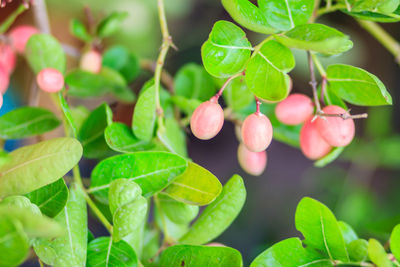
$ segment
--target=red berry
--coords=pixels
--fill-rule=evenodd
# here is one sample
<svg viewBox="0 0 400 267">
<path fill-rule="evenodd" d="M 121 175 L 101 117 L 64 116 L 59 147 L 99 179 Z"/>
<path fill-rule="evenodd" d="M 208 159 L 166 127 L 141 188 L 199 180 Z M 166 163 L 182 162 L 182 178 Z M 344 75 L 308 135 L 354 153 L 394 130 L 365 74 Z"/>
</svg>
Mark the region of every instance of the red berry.
<svg viewBox="0 0 400 267">
<path fill-rule="evenodd" d="M 2 107 L 3 101 L 3 96 L 4 95 L 0 94 L 0 109 Z"/>
<path fill-rule="evenodd" d="M 339 117 L 321 117 L 316 120 L 316 126 L 319 132 L 326 142 L 335 147 L 339 147 L 346 146 L 351 143 L 354 137 L 355 133 L 355 125 L 353 119 L 347 119 L 345 120 Z M 327 114 L 348 114 L 344 109 L 338 106 L 332 106 L 326 106 L 322 111 Z"/>
<path fill-rule="evenodd" d="M 303 153 L 306 157 L 312 160 L 318 159 L 328 154 L 332 148 L 322 137 L 316 127 L 316 121 L 312 122 L 312 118 L 309 118 L 304 124 L 301 130 L 300 135 L 300 146 Z"/>
<path fill-rule="evenodd" d="M 265 150 L 260 152 L 253 152 L 247 149 L 245 145 L 244 144 L 240 144 L 238 148 L 238 160 L 240 165 L 243 170 L 252 175 L 257 176 L 261 175 L 264 171 L 266 167 L 267 163 L 267 154 Z"/>
<path fill-rule="evenodd" d="M 217 102 L 217 100 L 213 98 L 211 100 L 204 102 L 196 108 L 192 115 L 190 122 L 190 126 L 193 133 L 197 138 L 201 139 L 206 140 L 210 139 L 214 137 L 218 134 L 222 127 L 224 122 L 224 115 L 223 111 L 221 107 Z"/>
<path fill-rule="evenodd" d="M 275 112 L 278 120 L 283 123 L 289 125 L 297 125 L 302 123 L 306 121 L 313 113 L 314 108 L 312 101 L 308 96 L 301 94 L 291 94 L 284 100 L 279 103 L 276 107 Z"/>
<path fill-rule="evenodd" d="M 0 44 L 0 65 L 2 65 L 9 74 L 14 70 L 16 63 L 16 57 L 14 52 L 10 46 L 5 44 Z"/>
<path fill-rule="evenodd" d="M 20 53 L 24 53 L 26 44 L 31 36 L 35 34 L 39 33 L 39 30 L 34 27 L 27 25 L 22 25 L 14 28 L 10 31 L 9 36 L 11 38 L 12 44 L 15 50 Z"/>
<path fill-rule="evenodd" d="M 101 69 L 102 63 L 102 55 L 98 52 L 94 50 L 92 50 L 83 54 L 80 61 L 80 68 L 83 70 L 94 73 L 99 73 Z"/>
<path fill-rule="evenodd" d="M 254 113 L 248 116 L 243 123 L 242 128 L 242 139 L 245 146 L 251 151 L 255 152 L 259 152 L 265 150 L 270 144 L 272 140 L 273 130 L 270 120 L 263 114 L 258 112 L 259 113 Z"/>
<path fill-rule="evenodd" d="M 2 65 L 0 65 L 0 94 L 4 94 L 8 88 L 9 84 L 9 74 L 5 67 Z"/>
<path fill-rule="evenodd" d="M 50 68 L 46 68 L 46 69 L 41 70 L 38 74 L 36 78 L 37 79 L 37 83 L 40 89 L 46 92 L 52 93 L 57 92 L 63 89 L 64 85 L 64 78 L 62 74 L 58 70 Z"/>
</svg>

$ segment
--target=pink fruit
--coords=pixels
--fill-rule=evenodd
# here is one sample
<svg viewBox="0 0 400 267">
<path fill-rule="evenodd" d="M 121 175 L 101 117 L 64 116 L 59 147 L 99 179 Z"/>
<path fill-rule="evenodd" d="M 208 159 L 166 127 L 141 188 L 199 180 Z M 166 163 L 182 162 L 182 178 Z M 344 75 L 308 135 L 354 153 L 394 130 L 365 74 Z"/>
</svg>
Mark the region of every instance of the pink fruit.
<svg viewBox="0 0 400 267">
<path fill-rule="evenodd" d="M 63 89 L 64 85 L 64 78 L 62 74 L 58 70 L 50 68 L 46 68 L 46 69 L 41 70 L 36 77 L 37 83 L 40 89 L 46 92 L 52 93 L 57 92 Z"/>
<path fill-rule="evenodd" d="M 14 70 L 16 63 L 16 57 L 14 52 L 10 46 L 5 44 L 0 44 L 0 65 L 2 65 L 6 70 L 9 74 Z"/>
<path fill-rule="evenodd" d="M 284 100 L 279 103 L 276 107 L 275 112 L 278 120 L 283 123 L 289 125 L 295 125 L 300 124 L 306 121 L 313 113 L 314 108 L 312 101 L 308 96 L 301 94 L 291 94 Z"/>
<path fill-rule="evenodd" d="M 355 125 L 353 119 L 347 119 L 345 120 L 339 117 L 321 117 L 316 120 L 316 126 L 319 132 L 326 142 L 335 147 L 339 147 L 346 146 L 351 143 L 354 137 L 355 133 Z M 322 111 L 327 114 L 343 114 L 347 113 L 342 107 L 336 106 L 330 105 L 332 106 L 326 106 Z"/>
<path fill-rule="evenodd" d="M 2 107 L 3 101 L 3 96 L 4 95 L 0 94 L 0 109 Z"/>
<path fill-rule="evenodd" d="M 224 122 L 224 114 L 222 109 L 215 98 L 212 98 L 211 100 L 204 102 L 198 106 L 192 115 L 190 122 L 190 126 L 193 133 L 198 139 L 206 140 L 210 139 L 214 137 L 218 134 L 222 127 Z"/>
<path fill-rule="evenodd" d="M 14 28 L 10 31 L 9 36 L 11 38 L 12 44 L 15 50 L 20 53 L 24 53 L 26 44 L 31 36 L 35 34 L 39 33 L 39 30 L 34 27 L 27 25 L 22 25 Z"/>
<path fill-rule="evenodd" d="M 300 146 L 303 153 L 306 157 L 312 160 L 318 159 L 328 154 L 332 148 L 322 137 L 316 127 L 316 121 L 312 122 L 312 118 L 309 118 L 304 124 L 301 130 L 300 135 Z"/>
<path fill-rule="evenodd" d="M 9 84 L 9 74 L 5 67 L 2 65 L 0 65 L 0 94 L 4 94 L 8 88 Z"/>
<path fill-rule="evenodd" d="M 101 69 L 102 63 L 102 55 L 98 52 L 94 50 L 92 50 L 83 54 L 80 61 L 80 68 L 83 70 L 88 71 L 94 73 L 99 73 Z"/>
<path fill-rule="evenodd" d="M 255 152 L 259 152 L 265 150 L 270 144 L 272 140 L 273 130 L 270 120 L 264 115 L 261 113 L 257 112 L 248 116 L 243 123 L 242 128 L 242 139 L 244 144 L 248 150 Z"/>
<path fill-rule="evenodd" d="M 245 145 L 244 144 L 240 144 L 238 148 L 238 160 L 240 165 L 243 170 L 250 174 L 254 176 L 258 176 L 262 174 L 264 171 L 266 167 L 267 163 L 267 154 L 265 150 L 260 152 L 253 152 L 247 149 Z"/>
</svg>

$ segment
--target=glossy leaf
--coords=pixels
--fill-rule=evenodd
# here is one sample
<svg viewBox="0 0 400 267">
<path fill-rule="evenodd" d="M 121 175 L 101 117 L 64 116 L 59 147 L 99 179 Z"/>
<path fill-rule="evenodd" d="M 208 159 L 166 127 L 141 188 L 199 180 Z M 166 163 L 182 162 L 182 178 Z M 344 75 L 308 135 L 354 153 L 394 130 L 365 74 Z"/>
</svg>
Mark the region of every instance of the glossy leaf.
<svg viewBox="0 0 400 267">
<path fill-rule="evenodd" d="M 199 207 L 198 206 L 190 205 L 180 202 L 177 201 L 167 195 L 161 194 L 160 193 L 158 197 L 160 204 L 160 206 L 162 210 L 169 219 L 173 222 L 179 224 L 184 224 L 189 223 L 197 216 L 199 211 Z"/>
<path fill-rule="evenodd" d="M 160 267 L 182 266 L 189 267 L 202 267 L 206 266 L 221 267 L 243 267 L 242 258 L 240 252 L 232 248 L 226 247 L 212 247 L 202 246 L 180 245 L 176 245 L 168 248 L 162 253 L 160 263 Z"/>
<path fill-rule="evenodd" d="M 358 239 L 349 243 L 347 247 L 350 259 L 351 260 L 356 262 L 360 262 L 365 261 L 368 259 L 368 241 L 367 241 L 363 239 Z"/>
<path fill-rule="evenodd" d="M 144 264 L 149 260 L 154 257 L 157 253 L 159 248 L 159 244 L 160 234 L 156 229 L 152 229 L 148 227 L 145 227 L 144 231 L 143 244 L 141 259 Z"/>
<path fill-rule="evenodd" d="M 227 104 L 229 108 L 230 108 L 234 111 L 239 111 L 247 107 L 254 101 L 254 97 L 253 93 L 249 90 L 245 81 L 244 77 L 237 77 L 228 84 L 223 93 L 223 97 Z"/>
<path fill-rule="evenodd" d="M 353 241 L 358 239 L 358 237 L 356 233 L 352 227 L 346 223 L 342 221 L 338 221 L 338 224 L 344 239 L 345 243 L 348 244 Z"/>
<path fill-rule="evenodd" d="M 189 232 L 180 239 L 180 243 L 193 244 L 204 244 L 219 236 L 233 221 L 236 218 L 244 204 L 246 197 L 246 190 L 242 178 L 235 174 L 224 186 L 221 193 L 202 213 L 192 226 Z"/>
<path fill-rule="evenodd" d="M 118 242 L 113 242 L 110 237 L 101 237 L 91 241 L 88 245 L 87 265 L 85 266 L 92 267 L 96 266 L 113 267 L 134 267 L 138 266 L 138 260 L 135 252 L 129 244 L 122 240 Z"/>
<path fill-rule="evenodd" d="M 175 240 L 179 240 L 182 236 L 188 232 L 189 228 L 189 224 L 187 223 L 179 224 L 172 221 L 164 212 L 164 211 L 156 207 L 154 212 L 155 220 L 159 229 L 165 229 L 165 232 L 167 232 L 170 239 Z"/>
<path fill-rule="evenodd" d="M 9 216 L 4 217 L 0 217 L 0 251 L 3 253 L 0 253 L 0 266 L 19 266 L 28 257 L 29 253 L 29 240 L 27 236 L 23 231 L 23 227 L 19 221 Z"/>
<path fill-rule="evenodd" d="M 400 260 L 400 224 L 396 226 L 395 226 L 391 234 L 390 239 L 390 250 L 397 260 Z"/>
<path fill-rule="evenodd" d="M 78 138 L 81 142 L 83 147 L 83 155 L 88 158 L 102 158 L 111 155 L 111 151 L 108 146 L 105 139 L 104 134 L 106 127 L 112 123 L 112 112 L 109 106 L 105 102 L 91 112 L 87 119 L 84 122 L 78 134 Z"/>
<path fill-rule="evenodd" d="M 57 267 L 72 266 L 85 266 L 86 261 L 88 232 L 87 225 L 87 217 L 86 204 L 83 193 L 79 187 L 74 184 L 71 187 L 68 201 L 62 212 L 57 215 L 54 219 L 66 229 L 66 234 L 60 237 L 53 239 L 46 239 L 42 238 L 34 241 L 34 249 L 39 258 L 46 264 Z"/>
<path fill-rule="evenodd" d="M 164 128 L 158 128 L 157 135 L 159 139 L 166 148 L 173 153 L 175 153 L 183 157 L 188 157 L 187 152 L 186 137 L 185 133 L 181 128 L 177 121 L 173 117 L 165 118 L 165 123 Z"/>
<path fill-rule="evenodd" d="M 320 250 L 327 254 L 330 259 L 340 260 L 345 262 L 349 261 L 349 259 L 343 236 L 336 219 L 333 213 L 323 204 L 311 198 L 305 197 L 300 202 L 297 207 L 295 218 L 296 229 L 302 233 L 305 238 L 305 243 L 309 246 Z"/>
<path fill-rule="evenodd" d="M 5 139 L 19 139 L 43 134 L 54 129 L 60 125 L 60 122 L 54 114 L 50 111 L 42 108 L 32 107 L 24 107 L 18 108 L 7 113 L 0 117 L 0 138 Z"/>
<path fill-rule="evenodd" d="M 77 128 L 72 115 L 71 110 L 65 98 L 61 92 L 59 92 L 58 95 L 58 97 L 61 109 L 63 113 L 63 114 L 67 121 L 71 132 L 74 138 L 77 138 Z M 66 127 L 65 124 L 64 127 Z"/>
<path fill-rule="evenodd" d="M 191 115 L 194 111 L 202 102 L 196 99 L 188 99 L 188 98 L 176 95 L 175 95 L 171 97 L 171 101 L 183 112 L 188 115 Z"/>
<path fill-rule="evenodd" d="M 30 66 L 37 75 L 40 71 L 45 68 L 53 68 L 58 70 L 62 73 L 64 73 L 66 69 L 66 57 L 63 49 L 59 42 L 52 36 L 47 34 L 35 34 L 29 38 L 25 48 L 25 54 L 27 59 Z"/>
<path fill-rule="evenodd" d="M 55 216 L 62 211 L 67 202 L 69 193 L 68 189 L 62 177 L 56 181 L 52 183 L 33 191 L 26 195 L 30 200 L 30 201 L 38 206 L 43 214 L 50 217 L 54 217 Z"/>
<path fill-rule="evenodd" d="M 335 105 L 341 107 L 346 110 L 348 110 L 348 108 L 344 101 L 339 97 L 327 86 L 323 96 L 326 105 Z"/>
<path fill-rule="evenodd" d="M 105 51 L 103 55 L 102 64 L 117 71 L 123 75 L 127 82 L 131 82 L 139 75 L 140 71 L 140 67 L 138 58 L 132 53 L 128 51 L 128 49 L 123 46 L 115 45 Z"/>
<path fill-rule="evenodd" d="M 314 162 L 314 166 L 319 167 L 324 167 L 332 162 L 338 158 L 343 151 L 345 147 L 336 147 L 332 149 L 328 154 Z"/>
<path fill-rule="evenodd" d="M 330 27 L 320 24 L 313 23 L 315 24 L 306 24 L 298 26 L 287 32 L 283 35 L 275 35 L 275 38 L 284 45 L 288 47 L 314 51 L 330 55 L 339 54 L 347 51 L 352 48 L 353 44 L 350 40 L 348 36 Z"/>
<path fill-rule="evenodd" d="M 115 180 L 110 183 L 110 189 L 108 194 L 109 202 L 109 207 L 112 214 L 116 212 L 118 208 L 137 200 L 141 197 L 142 191 L 139 185 L 134 182 L 127 179 L 120 178 Z"/>
<path fill-rule="evenodd" d="M 352 8 L 352 11 L 358 12 L 363 11 L 371 11 L 380 13 L 385 14 L 389 14 L 395 11 L 399 5 L 400 1 L 398 0 L 379 0 L 381 1 L 373 0 L 362 0 L 364 1 L 359 1 L 354 4 Z"/>
<path fill-rule="evenodd" d="M 154 135 L 154 131 L 156 123 L 156 105 L 155 90 L 154 81 L 148 81 L 143 87 L 140 94 L 135 107 L 133 116 L 132 127 L 134 135 L 141 140 L 150 141 Z"/>
<path fill-rule="evenodd" d="M 10 162 L 0 166 L 0 197 L 17 194 L 25 194 L 51 183 L 55 181 L 64 175 L 76 165 L 82 156 L 82 147 L 76 139 L 70 138 L 56 138 L 17 149 L 9 154 L 11 158 Z"/>
<path fill-rule="evenodd" d="M 346 101 L 353 104 L 365 106 L 390 105 L 392 104 L 392 98 L 381 81 L 374 75 L 362 69 L 348 65 L 337 64 L 335 65 L 330 65 L 327 70 L 327 76 L 329 84 L 329 90 L 331 90 L 337 95 Z"/>
<path fill-rule="evenodd" d="M 388 256 L 384 248 L 380 243 L 380 242 L 375 239 L 370 238 L 368 244 L 368 255 L 370 260 L 378 267 L 391 267 L 393 266 L 391 262 L 388 258 Z"/>
<path fill-rule="evenodd" d="M 356 18 L 364 20 L 368 20 L 378 22 L 385 23 L 396 22 L 400 21 L 400 16 L 399 18 L 400 12 L 400 5 L 395 12 L 392 13 L 397 16 L 393 16 L 377 13 L 368 11 L 358 12 L 350 12 L 346 9 L 347 10 L 340 10 L 343 12 Z"/>
<path fill-rule="evenodd" d="M 88 33 L 86 27 L 80 20 L 76 19 L 72 19 L 70 23 L 70 31 L 72 35 L 81 40 L 86 42 L 90 42 L 92 40 L 92 36 Z"/>
<path fill-rule="evenodd" d="M 101 76 L 106 79 L 109 84 L 111 89 L 110 93 L 114 96 L 120 101 L 126 103 L 131 103 L 135 101 L 136 97 L 132 90 L 131 89 L 128 85 L 126 80 L 125 79 L 120 73 L 113 69 L 105 66 L 103 66 L 99 74 Z"/>
<path fill-rule="evenodd" d="M 128 16 L 128 12 L 114 12 L 108 16 L 99 23 L 97 30 L 97 35 L 102 38 L 111 36 L 111 35 L 115 33 L 120 29 L 121 25 L 123 22 Z"/>
<path fill-rule="evenodd" d="M 257 256 L 251 264 L 250 267 L 270 267 L 281 266 L 287 267 L 310 266 L 318 266 L 323 267 L 333 266 L 329 259 L 323 259 L 317 253 L 303 247 L 302 241 L 298 238 L 290 238 L 279 242 L 275 244 Z"/>
<path fill-rule="evenodd" d="M 293 69 L 295 65 L 294 56 L 288 48 L 274 40 L 264 43 L 260 50 L 255 52 L 248 64 L 245 77 L 248 88 L 259 98 L 273 102 L 281 101 L 287 97 L 291 88 L 291 82 L 289 77 L 286 73 Z"/>
<path fill-rule="evenodd" d="M 165 189 L 164 193 L 178 201 L 180 201 L 192 205 L 200 205 L 198 206 L 206 205 L 214 201 L 217 196 L 221 193 L 222 186 L 217 177 L 216 177 L 210 172 L 204 168 L 192 162 L 188 162 L 188 166 L 185 172 L 172 181 L 170 185 Z"/>
<path fill-rule="evenodd" d="M 100 202 L 107 203 L 109 183 L 113 180 L 121 178 L 126 178 L 135 182 L 141 187 L 144 196 L 150 196 L 166 187 L 173 179 L 184 172 L 187 167 L 187 163 L 185 159 L 175 154 L 164 152 L 134 152 L 136 153 L 115 156 L 101 161 L 94 169 L 91 176 L 91 185 L 89 191 L 93 193 Z"/>
<path fill-rule="evenodd" d="M 252 47 L 245 34 L 239 27 L 228 21 L 219 21 L 215 23 L 207 41 L 203 45 L 201 51 L 204 66 L 208 73 L 216 77 L 224 78 L 225 77 L 229 77 L 244 70 L 245 65 L 249 58 L 251 53 Z"/>
<path fill-rule="evenodd" d="M 216 90 L 213 79 L 205 70 L 202 66 L 194 63 L 188 63 L 181 68 L 177 73 L 174 79 L 174 88 L 177 96 L 182 96 L 189 99 L 197 99 L 201 101 L 205 101 L 208 100 L 215 94 Z"/>
</svg>

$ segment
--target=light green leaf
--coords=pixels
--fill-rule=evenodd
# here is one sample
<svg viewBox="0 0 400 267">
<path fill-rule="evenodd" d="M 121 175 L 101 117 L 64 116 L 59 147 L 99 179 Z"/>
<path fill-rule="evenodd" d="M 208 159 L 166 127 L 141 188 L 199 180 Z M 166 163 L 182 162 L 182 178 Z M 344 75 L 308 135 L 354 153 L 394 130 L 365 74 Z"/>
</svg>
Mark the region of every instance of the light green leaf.
<svg viewBox="0 0 400 267">
<path fill-rule="evenodd" d="M 350 12 L 346 9 L 340 11 L 359 19 L 373 21 L 377 22 L 386 23 L 396 22 L 400 21 L 400 5 L 393 14 L 396 16 L 391 16 L 392 14 L 385 15 L 383 14 L 368 11 L 358 12 Z"/>
<path fill-rule="evenodd" d="M 189 99 L 181 96 L 175 95 L 171 97 L 172 102 L 183 112 L 188 115 L 191 115 L 194 111 L 202 102 L 196 99 Z"/>
<path fill-rule="evenodd" d="M 37 75 L 40 71 L 45 68 L 53 68 L 58 70 L 62 73 L 65 73 L 66 67 L 66 57 L 63 49 L 59 42 L 52 36 L 47 34 L 35 34 L 30 37 L 26 45 L 25 52 L 26 57 L 28 62 L 30 66 Z"/>
<path fill-rule="evenodd" d="M 76 139 L 70 138 L 56 138 L 32 145 L 26 146 L 18 149 L 10 153 L 11 160 L 0 167 L 0 197 L 18 194 L 25 194 L 51 183 L 55 181 L 64 175 L 78 163 L 82 155 L 82 147 Z"/>
<path fill-rule="evenodd" d="M 239 27 L 228 21 L 219 21 L 215 23 L 207 41 L 202 45 L 201 52 L 204 66 L 208 73 L 216 77 L 226 78 L 243 71 L 251 53 L 252 47 L 245 34 Z"/>
<path fill-rule="evenodd" d="M 368 11 L 380 13 L 385 14 L 389 14 L 395 11 L 398 7 L 400 3 L 400 1 L 398 0 L 362 0 L 355 2 L 355 3 L 352 8 L 352 11 L 359 12 L 364 11 Z"/>
<path fill-rule="evenodd" d="M 133 115 L 132 127 L 134 135 L 141 140 L 150 141 L 154 135 L 154 131 L 156 123 L 156 102 L 154 81 L 152 80 L 144 85 L 142 89 L 135 107 Z"/>
<path fill-rule="evenodd" d="M 221 193 L 202 213 L 192 226 L 189 232 L 183 236 L 180 240 L 181 243 L 192 244 L 203 244 L 208 242 L 219 236 L 233 221 L 238 215 L 244 204 L 246 196 L 246 190 L 242 178 L 235 174 L 225 185 Z"/>
<path fill-rule="evenodd" d="M 335 147 L 326 155 L 318 160 L 314 162 L 314 166 L 319 167 L 324 167 L 338 158 L 343 151 L 345 147 Z"/>
<path fill-rule="evenodd" d="M 309 246 L 320 250 L 327 254 L 328 257 L 333 260 L 340 260 L 345 262 L 349 261 L 349 259 L 344 239 L 341 230 L 333 213 L 323 204 L 311 198 L 305 197 L 299 203 L 296 210 L 295 219 L 296 229 L 302 233 L 305 238 L 305 243 Z"/>
<path fill-rule="evenodd" d="M 104 203 L 108 203 L 108 190 L 110 182 L 113 180 L 121 178 L 126 178 L 135 182 L 141 187 L 144 196 L 148 197 L 160 191 L 164 188 L 176 177 L 184 172 L 187 167 L 187 163 L 185 159 L 175 154 L 164 152 L 134 152 L 136 153 L 115 156 L 101 161 L 94 169 L 91 176 L 91 185 L 89 191 L 95 195 L 98 200 Z"/>
<path fill-rule="evenodd" d="M 177 96 L 182 96 L 189 99 L 197 99 L 201 101 L 205 101 L 208 100 L 215 94 L 216 90 L 212 77 L 207 73 L 203 67 L 197 64 L 193 63 L 188 63 L 179 69 L 174 79 L 174 85 L 175 91 Z"/>
<path fill-rule="evenodd" d="M 217 196 L 221 193 L 222 186 L 217 177 L 216 177 L 210 172 L 204 168 L 192 162 L 188 162 L 188 166 L 185 172 L 172 181 L 172 183 L 165 189 L 164 193 L 178 201 L 180 201 L 192 205 L 200 205 L 198 206 L 206 205 L 214 201 Z"/>
<path fill-rule="evenodd" d="M 156 223 L 159 229 L 163 229 L 167 234 L 168 232 L 168 238 L 171 240 L 179 240 L 182 236 L 188 232 L 189 228 L 189 224 L 187 223 L 179 224 L 172 221 L 163 211 L 156 207 L 154 212 L 155 220 Z"/>
<path fill-rule="evenodd" d="M 30 201 L 38 206 L 43 214 L 50 217 L 54 217 L 62 211 L 67 202 L 69 192 L 67 187 L 62 177 L 57 181 L 35 190 L 26 195 L 30 200 Z"/>
<path fill-rule="evenodd" d="M 70 108 L 66 100 L 61 92 L 59 92 L 58 95 L 59 100 L 61 109 L 62 109 L 63 114 L 67 121 L 69 125 L 71 131 L 74 138 L 77 138 L 77 128 L 75 124 L 74 120 L 72 116 Z"/>
<path fill-rule="evenodd" d="M 91 241 L 88 245 L 87 265 L 85 266 L 92 267 L 98 266 L 111 267 L 138 267 L 138 260 L 135 252 L 129 244 L 122 240 L 118 242 L 113 242 L 110 237 L 101 237 Z"/>
<path fill-rule="evenodd" d="M 288 48 L 272 39 L 261 46 L 260 51 L 256 51 L 248 64 L 245 77 L 248 88 L 258 97 L 264 100 L 275 102 L 285 99 L 288 95 L 291 88 L 291 82 L 289 77 L 286 73 L 293 69 L 295 65 L 294 56 Z"/>
<path fill-rule="evenodd" d="M 77 185 L 73 184 L 71 187 L 68 201 L 62 212 L 53 219 L 65 227 L 66 233 L 64 236 L 53 239 L 46 239 L 42 238 L 34 241 L 34 249 L 39 258 L 46 264 L 57 267 L 64 267 L 73 266 L 82 267 L 86 265 L 87 243 L 88 234 L 87 223 L 87 217 L 86 204 L 83 191 Z"/>
<path fill-rule="evenodd" d="M 120 101 L 126 103 L 131 103 L 135 101 L 136 97 L 132 90 L 131 89 L 128 85 L 126 80 L 125 79 L 120 73 L 113 69 L 105 66 L 103 66 L 99 74 L 102 77 L 106 79 L 107 83 L 111 84 L 110 85 L 110 89 L 111 89 L 110 93 L 114 96 Z"/>
<path fill-rule="evenodd" d="M 54 114 L 50 111 L 42 108 L 32 107 L 22 107 L 11 111 L 7 113 L 0 117 L 0 138 L 5 139 L 19 139 L 43 134 L 54 129 L 60 125 L 60 122 Z"/>
<path fill-rule="evenodd" d="M 371 238 L 368 243 L 368 255 L 371 261 L 378 267 L 391 267 L 393 266 L 391 262 L 388 258 L 388 256 L 384 248 L 380 243 L 380 242 L 375 239 Z"/>
<path fill-rule="evenodd" d="M 4 217 L 0 217 L 0 266 L 18 266 L 23 263 L 29 254 L 29 240 L 26 234 L 24 233 L 22 224 L 17 220 L 9 216 Z"/>
<path fill-rule="evenodd" d="M 69 26 L 70 32 L 70 33 L 76 37 L 77 38 L 85 42 L 89 42 L 91 41 L 93 37 L 88 33 L 85 25 L 78 19 L 72 19 L 70 22 L 70 28 Z"/>
<path fill-rule="evenodd" d="M 91 112 L 87 119 L 83 123 L 81 128 L 78 134 L 78 138 L 81 142 L 83 147 L 83 153 L 86 158 L 103 158 L 112 154 L 112 152 L 109 148 L 107 144 L 104 136 L 104 132 L 107 126 L 112 123 L 112 112 L 109 106 L 105 102 Z"/>
<path fill-rule="evenodd" d="M 103 55 L 102 64 L 117 71 L 124 76 L 127 82 L 131 82 L 139 75 L 140 71 L 140 67 L 138 58 L 133 54 L 129 50 L 123 46 L 119 45 L 115 45 L 106 50 Z"/>
<path fill-rule="evenodd" d="M 257 256 L 251 264 L 250 267 L 288 267 L 311 266 L 318 266 L 323 267 L 333 266 L 329 259 L 322 259 L 320 255 L 313 251 L 304 248 L 302 243 L 299 238 L 290 238 L 279 242 L 275 244 Z"/>
<path fill-rule="evenodd" d="M 398 225 L 396 225 L 393 230 L 390 237 L 390 249 L 393 254 L 398 261 L 400 261 L 400 224 Z"/>
<path fill-rule="evenodd" d="M 345 243 L 348 244 L 353 241 L 358 239 L 358 237 L 356 233 L 352 227 L 348 224 L 342 221 L 338 221 L 338 224 L 344 239 Z"/>
<path fill-rule="evenodd" d="M 212 247 L 202 246 L 180 245 L 176 245 L 168 248 L 162 253 L 160 263 L 160 267 L 182 266 L 189 267 L 202 267 L 206 266 L 221 267 L 243 267 L 242 258 L 240 252 L 232 248 L 226 247 Z"/>
<path fill-rule="evenodd" d="M 232 110 L 237 112 L 249 106 L 254 100 L 254 96 L 253 94 L 248 88 L 244 78 L 242 77 L 237 77 L 231 81 L 225 89 L 223 93 L 223 97 L 227 104 L 229 108 L 233 109 Z"/>
<path fill-rule="evenodd" d="M 184 132 L 181 128 L 177 121 L 173 117 L 165 118 L 165 123 L 164 128 L 159 128 L 157 132 L 157 136 L 162 143 L 170 151 L 179 155 L 183 157 L 188 157 L 187 153 L 186 136 Z"/>
<path fill-rule="evenodd" d="M 362 69 L 348 65 L 337 64 L 335 65 L 330 65 L 327 70 L 327 77 L 329 84 L 329 90 L 331 90 L 346 101 L 356 105 L 368 106 L 387 105 L 392 105 L 392 98 L 381 81 L 374 75 Z"/>
<path fill-rule="evenodd" d="M 149 227 L 145 227 L 143 241 L 143 246 L 141 258 L 142 262 L 147 266 L 146 263 L 157 254 L 159 248 L 160 232 L 155 229 L 150 229 Z"/>
<path fill-rule="evenodd" d="M 348 36 L 333 28 L 320 24 L 313 23 L 315 24 L 306 24 L 298 26 L 289 31 L 284 34 L 280 35 L 275 35 L 275 38 L 284 45 L 288 47 L 314 51 L 330 55 L 339 54 L 347 51 L 352 48 L 353 44 L 352 41 L 350 41 Z"/>
<path fill-rule="evenodd" d="M 97 30 L 97 35 L 102 38 L 111 36 L 119 30 L 123 22 L 128 16 L 128 12 L 113 12 L 99 23 Z"/>
<path fill-rule="evenodd" d="M 335 105 L 341 107 L 346 110 L 348 109 L 347 106 L 343 100 L 339 97 L 327 86 L 325 89 L 324 96 L 323 94 L 324 100 L 326 105 Z"/>
<path fill-rule="evenodd" d="M 358 239 L 351 242 L 347 245 L 348 252 L 349 254 L 350 260 L 357 262 L 359 262 L 366 261 L 368 258 L 368 241 L 367 241 L 363 239 Z"/>
<path fill-rule="evenodd" d="M 177 201 L 167 195 L 161 194 L 159 194 L 158 197 L 160 204 L 160 206 L 163 212 L 171 221 L 177 224 L 185 224 L 189 223 L 197 216 L 199 211 L 199 207 L 197 206 L 190 205 L 180 202 Z"/>
<path fill-rule="evenodd" d="M 76 127 L 77 132 L 79 132 L 79 131 L 82 126 L 84 122 L 87 118 L 89 116 L 90 112 L 85 106 L 79 106 L 75 107 L 72 107 L 70 111 L 71 112 L 72 120 L 73 120 Z"/>
</svg>

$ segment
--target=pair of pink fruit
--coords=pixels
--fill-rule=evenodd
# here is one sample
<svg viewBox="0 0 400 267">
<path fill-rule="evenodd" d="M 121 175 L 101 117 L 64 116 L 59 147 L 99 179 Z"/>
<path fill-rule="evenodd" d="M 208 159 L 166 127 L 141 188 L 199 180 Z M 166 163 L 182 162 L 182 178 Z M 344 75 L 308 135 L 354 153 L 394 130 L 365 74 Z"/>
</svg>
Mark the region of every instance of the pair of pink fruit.
<svg viewBox="0 0 400 267">
<path fill-rule="evenodd" d="M 300 146 L 304 155 L 310 159 L 314 160 L 322 157 L 329 153 L 333 147 L 347 146 L 352 140 L 355 132 L 354 121 L 351 119 L 344 120 L 339 117 L 319 117 L 313 122 L 314 106 L 310 98 L 301 94 L 292 94 L 277 105 L 275 112 L 278 120 L 283 123 L 289 125 L 296 125 L 304 123 L 300 135 Z M 238 148 L 238 158 L 240 166 L 248 173 L 256 176 L 261 174 L 265 169 L 267 162 L 267 155 L 265 151 L 271 142 L 273 134 L 273 129 L 270 121 L 266 116 L 259 112 L 255 112 L 247 117 L 243 123 L 241 131 L 241 138 L 242 142 Z M 215 96 L 209 101 L 202 103 L 194 112 L 191 119 L 191 129 L 193 133 L 197 138 L 205 140 L 213 138 L 222 128 L 224 121 L 224 113 Z M 346 114 L 345 110 L 337 106 L 327 106 L 322 111 L 327 114 Z"/>
</svg>

